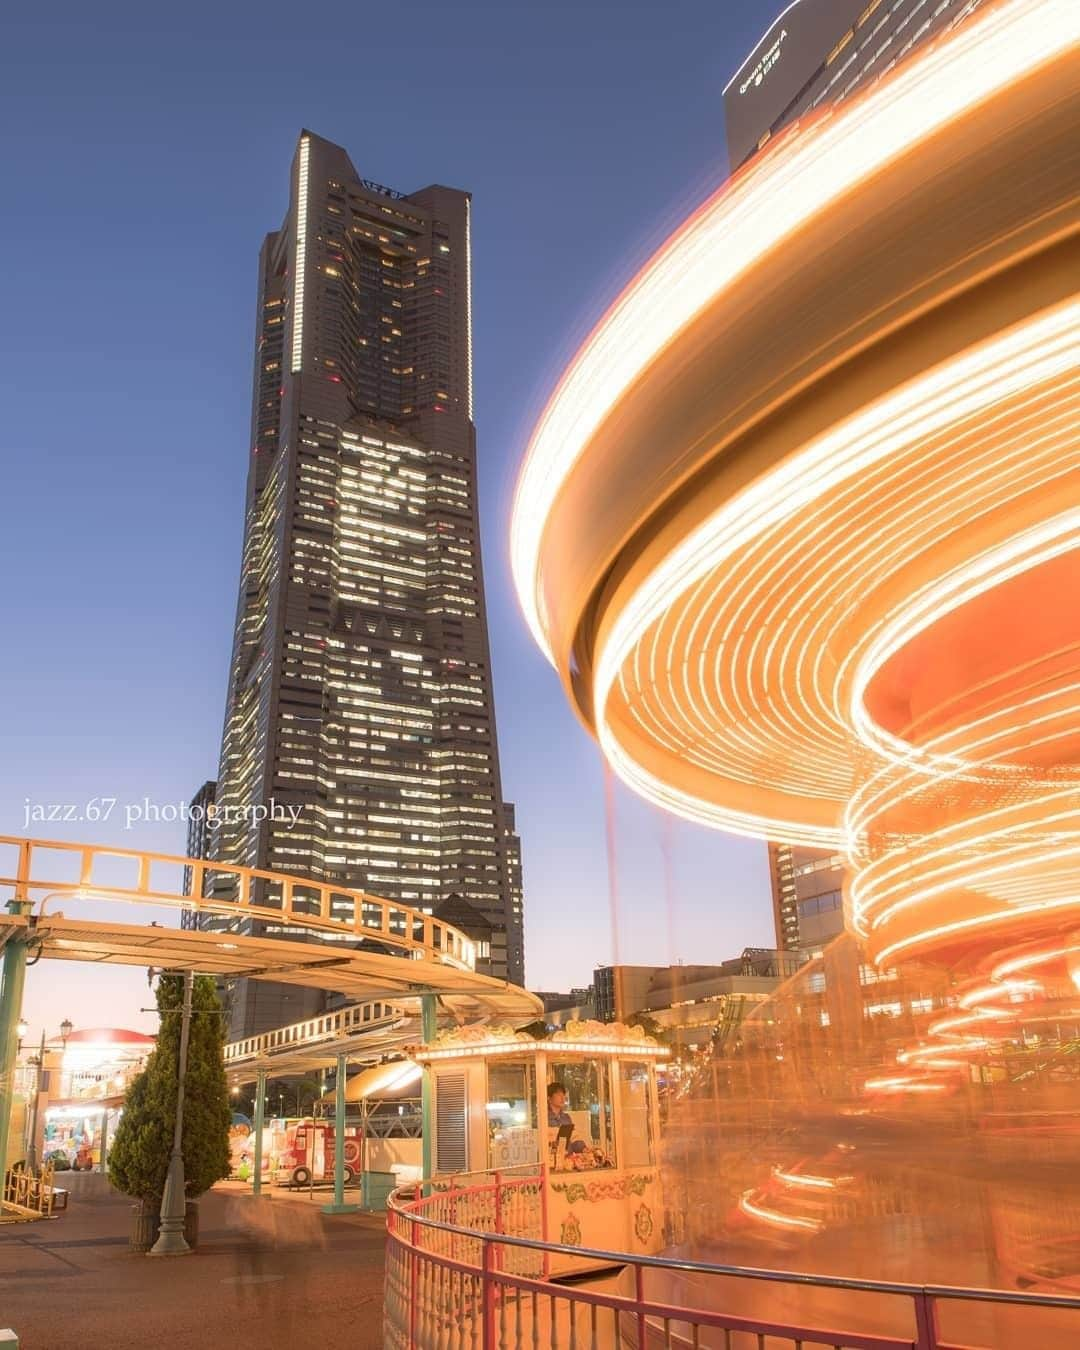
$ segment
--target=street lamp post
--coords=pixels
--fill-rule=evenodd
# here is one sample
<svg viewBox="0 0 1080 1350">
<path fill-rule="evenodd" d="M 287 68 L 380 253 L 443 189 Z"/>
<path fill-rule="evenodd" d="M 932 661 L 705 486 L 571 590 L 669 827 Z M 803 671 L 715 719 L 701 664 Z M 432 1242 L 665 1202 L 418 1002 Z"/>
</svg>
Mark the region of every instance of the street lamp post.
<svg viewBox="0 0 1080 1350">
<path fill-rule="evenodd" d="M 194 972 L 190 970 L 185 974 L 177 1073 L 177 1097 L 173 1144 L 161 1205 L 159 1235 L 149 1254 L 153 1256 L 168 1256 L 188 1254 L 191 1250 L 184 1237 L 186 1210 L 186 1183 L 182 1145 L 184 1094 L 192 1004 Z"/>
<path fill-rule="evenodd" d="M 51 1092 L 51 1080 L 46 1080 L 45 1051 L 46 1034 L 43 1026 L 36 1062 L 35 1089 L 32 1102 L 26 1146 L 27 1167 L 32 1172 L 38 1170 L 39 1164 L 37 1156 L 37 1139 L 41 1094 L 45 1091 Z M 67 1018 L 60 1024 L 60 1034 L 64 1050 L 73 1029 L 73 1023 Z"/>
<path fill-rule="evenodd" d="M 263 1137 L 265 1124 L 266 1070 L 258 1070 L 256 1076 L 256 1085 L 254 1103 L 254 1138 L 253 1161 L 253 1195 L 258 1198 L 262 1193 L 262 1157 Z"/>
<path fill-rule="evenodd" d="M 36 1060 L 36 1068 L 32 1104 L 29 1116 L 26 1144 L 26 1159 L 28 1169 L 32 1172 L 36 1171 L 38 1166 L 36 1141 L 38 1124 L 39 1104 L 44 1081 L 45 1045 L 45 1030 L 42 1026 L 39 1048 Z M 31 1063 L 35 1062 L 32 1058 Z"/>
</svg>

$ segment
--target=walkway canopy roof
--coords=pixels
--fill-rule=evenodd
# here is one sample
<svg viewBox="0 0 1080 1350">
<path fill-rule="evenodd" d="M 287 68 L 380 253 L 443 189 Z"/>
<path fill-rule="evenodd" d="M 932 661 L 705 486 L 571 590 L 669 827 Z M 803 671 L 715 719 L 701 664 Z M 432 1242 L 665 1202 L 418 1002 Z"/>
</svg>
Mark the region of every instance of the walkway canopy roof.
<svg viewBox="0 0 1080 1350">
<path fill-rule="evenodd" d="M 32 926 L 43 958 L 81 961 L 104 965 L 131 965 L 173 970 L 193 969 L 213 976 L 233 976 L 336 991 L 351 1000 L 392 999 L 397 1002 L 428 993 L 438 994 L 444 1007 L 461 1020 L 494 1017 L 525 1021 L 543 1012 L 540 999 L 518 987 L 452 964 L 348 948 L 344 943 L 310 942 L 88 920 L 47 915 L 39 916 L 5 916 L 0 922 L 0 948 L 9 937 Z"/>
</svg>

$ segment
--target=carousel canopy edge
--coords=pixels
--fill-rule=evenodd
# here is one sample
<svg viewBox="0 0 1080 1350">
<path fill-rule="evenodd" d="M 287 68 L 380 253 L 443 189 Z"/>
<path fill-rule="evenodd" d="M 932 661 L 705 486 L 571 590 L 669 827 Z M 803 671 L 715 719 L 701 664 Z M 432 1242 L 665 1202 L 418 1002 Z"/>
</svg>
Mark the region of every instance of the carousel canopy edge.
<svg viewBox="0 0 1080 1350">
<path fill-rule="evenodd" d="M 433 1042 L 406 1046 L 405 1053 L 416 1062 L 423 1063 L 458 1058 L 472 1058 L 492 1055 L 540 1053 L 577 1053 L 662 1059 L 670 1056 L 670 1049 L 649 1036 L 642 1028 L 617 1022 L 605 1023 L 590 1021 L 570 1022 L 549 1035 L 538 1038 L 506 1025 L 480 1025 L 464 1026 L 441 1031 Z"/>
</svg>

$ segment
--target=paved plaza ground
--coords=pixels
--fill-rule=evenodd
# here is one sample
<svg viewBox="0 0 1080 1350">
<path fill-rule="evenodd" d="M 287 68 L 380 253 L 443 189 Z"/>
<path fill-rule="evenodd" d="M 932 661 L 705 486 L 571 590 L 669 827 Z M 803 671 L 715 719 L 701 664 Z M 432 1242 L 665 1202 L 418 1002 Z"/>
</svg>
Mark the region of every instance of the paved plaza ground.
<svg viewBox="0 0 1080 1350">
<path fill-rule="evenodd" d="M 384 1215 L 323 1216 L 318 1207 L 330 1198 L 325 1192 L 310 1198 L 272 1189 L 267 1198 L 253 1199 L 247 1187 L 226 1183 L 201 1199 L 199 1251 L 183 1258 L 154 1259 L 129 1252 L 130 1200 L 108 1190 L 101 1176 L 75 1176 L 69 1212 L 52 1221 L 0 1226 L 0 1328 L 11 1327 L 20 1336 L 20 1350 L 207 1350 L 284 1350 L 304 1346 L 374 1350 L 381 1346 Z"/>
<path fill-rule="evenodd" d="M 385 1216 L 381 1214 L 322 1215 L 329 1193 L 300 1194 L 274 1189 L 257 1201 L 243 1184 L 225 1183 L 200 1200 L 201 1235 L 198 1252 L 183 1258 L 155 1259 L 129 1252 L 130 1201 L 108 1190 L 103 1177 L 82 1175 L 69 1178 L 72 1196 L 68 1212 L 54 1221 L 0 1226 L 0 1328 L 11 1327 L 20 1336 L 20 1350 L 338 1350 L 377 1350 L 381 1347 Z M 786 1321 L 857 1325 L 865 1332 L 911 1335 L 910 1316 L 878 1305 L 863 1307 L 833 1292 L 724 1280 L 722 1291 L 694 1277 L 691 1288 L 681 1279 L 648 1290 L 659 1301 L 718 1307 L 718 1297 L 727 1312 Z M 1000 1307 L 971 1308 L 944 1305 L 942 1330 L 948 1339 L 1006 1350 L 1074 1350 L 1080 1343 L 1075 1314 Z M 577 1344 L 587 1344 L 584 1313 Z M 765 1338 L 769 1350 L 781 1343 Z"/>
</svg>

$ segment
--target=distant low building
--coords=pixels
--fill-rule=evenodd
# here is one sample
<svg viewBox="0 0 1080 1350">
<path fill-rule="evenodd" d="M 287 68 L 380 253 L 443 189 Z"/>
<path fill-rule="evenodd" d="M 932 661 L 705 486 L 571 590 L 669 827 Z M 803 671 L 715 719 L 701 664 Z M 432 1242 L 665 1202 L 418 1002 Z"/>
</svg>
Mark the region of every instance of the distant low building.
<svg viewBox="0 0 1080 1350">
<path fill-rule="evenodd" d="M 540 998 L 544 1005 L 545 1012 L 565 1010 L 576 1008 L 581 1009 L 592 1006 L 593 994 L 592 986 L 571 988 L 568 992 L 546 991 L 532 991 Z M 595 1016 L 595 1012 L 590 1012 L 589 1017 Z"/>
<path fill-rule="evenodd" d="M 677 1049 L 695 1050 L 731 1032 L 750 1008 L 770 997 L 781 984 L 798 970 L 804 959 L 801 953 L 772 949 L 747 948 L 737 957 L 717 965 L 636 966 L 620 965 L 597 968 L 590 997 L 569 1006 L 547 1009 L 548 1025 L 560 1026 L 574 1020 L 628 1021 L 638 1017 Z"/>
<path fill-rule="evenodd" d="M 601 1021 L 623 1021 L 637 1013 L 658 1011 L 675 1003 L 702 996 L 709 986 L 719 980 L 759 978 L 775 982 L 795 972 L 802 960 L 800 955 L 774 949 L 747 948 L 737 957 L 717 965 L 636 966 L 620 965 L 599 967 L 594 971 L 593 998 L 596 1018 Z"/>
<path fill-rule="evenodd" d="M 950 977 L 946 969 L 913 964 L 902 970 L 891 968 L 877 969 L 856 937 L 846 932 L 800 966 L 799 977 L 774 1000 L 764 1016 L 752 1019 L 743 1032 L 766 1043 L 784 1039 L 793 1026 L 832 1028 L 834 1042 L 847 1045 L 853 1054 L 856 1047 L 865 1047 L 872 1041 L 895 1038 L 897 1050 L 906 1046 L 925 1029 L 926 1019 L 946 1009 L 952 997 Z"/>
<path fill-rule="evenodd" d="M 541 991 L 533 991 L 543 1004 L 545 1012 L 559 1009 L 570 1006 L 573 1001 L 569 992 Z"/>
<path fill-rule="evenodd" d="M 652 981 L 664 967 L 631 965 L 601 966 L 594 971 L 593 987 L 593 998 L 596 1018 L 602 1022 L 623 1021 L 634 1012 L 642 1010 L 648 1005 L 647 992 Z"/>
</svg>

